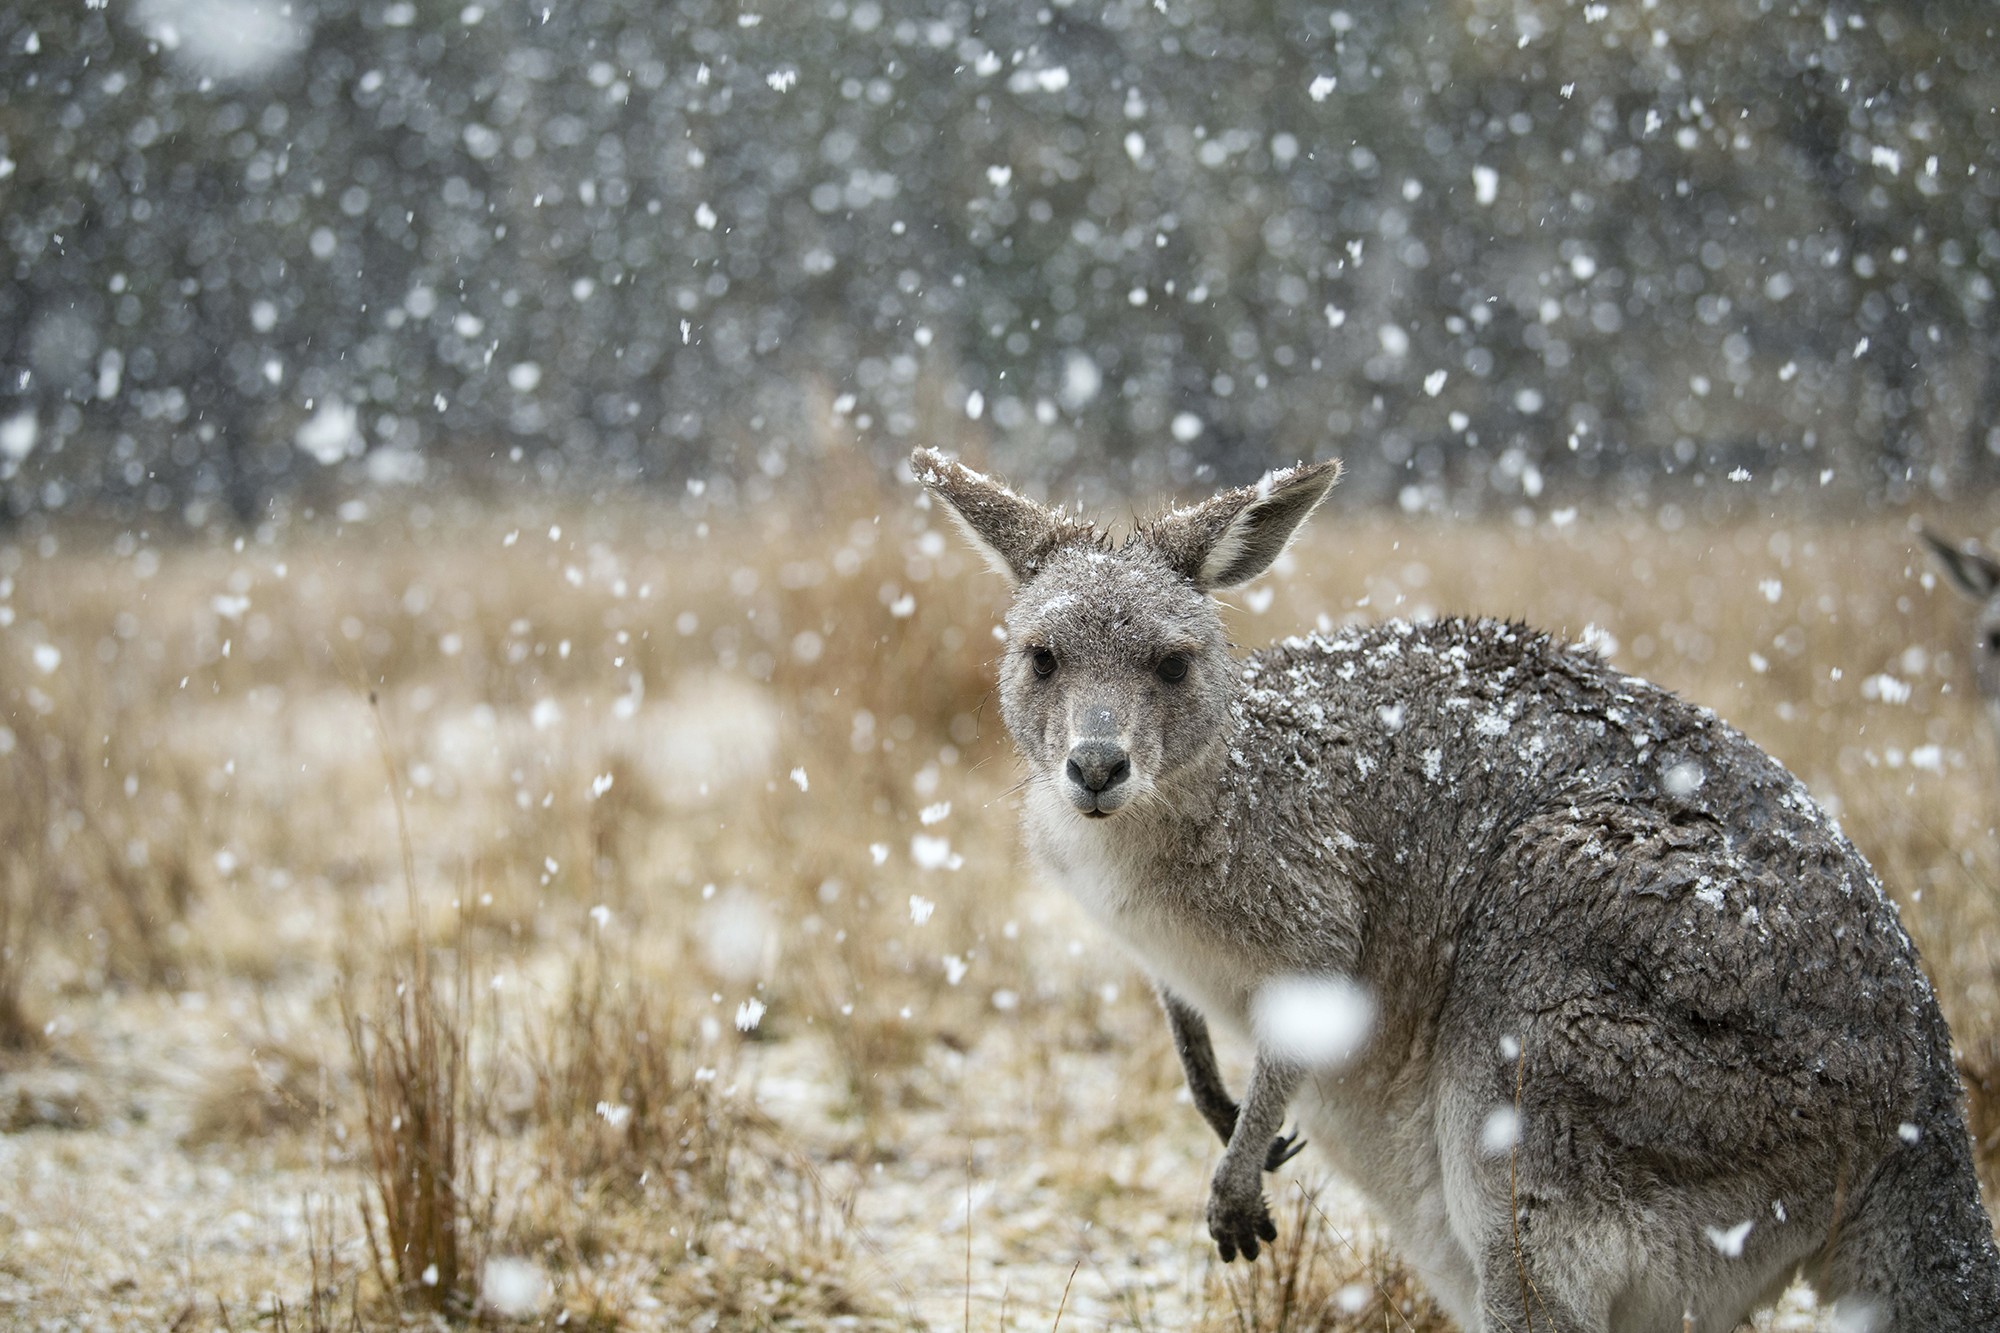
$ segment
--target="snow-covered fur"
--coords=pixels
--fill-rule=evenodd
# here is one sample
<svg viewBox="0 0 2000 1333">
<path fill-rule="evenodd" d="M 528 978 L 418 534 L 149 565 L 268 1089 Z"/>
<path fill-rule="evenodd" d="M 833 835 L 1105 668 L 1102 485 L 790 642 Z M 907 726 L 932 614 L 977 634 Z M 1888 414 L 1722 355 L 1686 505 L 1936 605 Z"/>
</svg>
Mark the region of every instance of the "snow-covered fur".
<svg viewBox="0 0 2000 1333">
<path fill-rule="evenodd" d="M 930 450 L 919 450 L 913 468 L 1018 583 L 1000 675 L 1004 718 L 1029 767 L 1024 820 L 1032 859 L 1141 960 L 1157 980 L 1198 1108 L 1226 1142 L 1207 1217 L 1225 1259 L 1275 1237 L 1260 1177 L 1298 1147 L 1275 1133 L 1293 1104 L 1313 1144 L 1372 1200 L 1422 1279 L 1465 1328 L 1726 1333 L 1802 1273 L 1849 1329 L 2000 1329 L 2000 1263 L 1977 1191 L 1946 1026 L 1908 938 L 1868 865 L 1792 775 L 1717 717 L 1545 633 L 1489 620 L 1387 623 L 1231 657 L 1210 592 L 1261 574 L 1335 481 L 1333 465 L 1303 466 L 1145 524 L 1122 548 Z M 1373 998 L 1373 1032 L 1359 1055 L 1339 1067 L 1308 1067 L 1258 1035 L 1256 999 L 1273 980 L 1343 977 Z M 1208 1023 L 1259 1045 L 1240 1109 L 1216 1071 Z"/>
</svg>

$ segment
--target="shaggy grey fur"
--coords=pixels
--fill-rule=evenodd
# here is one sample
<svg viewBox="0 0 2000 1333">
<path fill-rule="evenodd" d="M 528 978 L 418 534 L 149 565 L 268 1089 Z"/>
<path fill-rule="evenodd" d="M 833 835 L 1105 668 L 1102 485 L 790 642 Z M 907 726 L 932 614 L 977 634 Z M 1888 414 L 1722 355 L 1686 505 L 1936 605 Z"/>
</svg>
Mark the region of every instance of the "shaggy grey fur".
<svg viewBox="0 0 2000 1333">
<path fill-rule="evenodd" d="M 1230 657 L 1210 591 L 1260 574 L 1334 482 L 1331 466 L 1299 468 L 1144 525 L 1122 548 L 930 450 L 917 451 L 913 468 L 1018 583 L 1000 675 L 1004 718 L 1030 769 L 1024 813 L 1031 856 L 1140 958 L 1157 979 L 1198 1109 L 1226 1141 L 1206 1218 L 1225 1260 L 1275 1237 L 1260 1178 L 1297 1146 L 1275 1135 L 1292 1103 L 1320 1151 L 1371 1199 L 1425 1284 L 1468 1330 L 1727 1331 L 1803 1273 L 1848 1329 L 2000 1329 L 2000 1264 L 1975 1183 L 1946 1028 L 1911 945 L 1867 864 L 1793 777 L 1715 716 L 1543 633 L 1489 620 L 1395 623 L 1288 641 L 1240 661 Z M 1259 994 L 1274 980 L 1345 977 L 1373 997 L 1371 1038 L 1348 1063 L 1307 1068 L 1255 1021 Z M 1259 1044 L 1243 1106 L 1231 1103 L 1209 1044 L 1209 1022 Z"/>
</svg>

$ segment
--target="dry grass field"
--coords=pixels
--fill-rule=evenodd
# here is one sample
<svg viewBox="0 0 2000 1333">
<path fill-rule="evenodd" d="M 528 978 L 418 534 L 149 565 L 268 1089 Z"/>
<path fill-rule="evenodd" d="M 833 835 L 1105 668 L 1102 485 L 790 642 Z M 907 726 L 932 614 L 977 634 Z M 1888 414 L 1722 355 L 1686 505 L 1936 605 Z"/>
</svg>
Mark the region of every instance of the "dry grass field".
<svg viewBox="0 0 2000 1333">
<path fill-rule="evenodd" d="M 31 1329 L 364 1329 L 449 1321 L 564 1328 L 1444 1329 L 1310 1151 L 1272 1183 L 1284 1234 L 1275 1264 L 1219 1266 L 1199 1222 L 1216 1146 L 1192 1109 L 1145 979 L 1021 865 L 1009 788 L 1017 779 L 988 686 L 1003 591 L 914 492 L 829 476 L 813 505 L 735 514 L 685 502 L 401 504 L 233 541 L 67 527 L 0 540 L 0 1324 Z M 1606 638 L 1613 660 L 1718 709 L 1802 775 L 1884 874 L 1934 974 L 1970 1069 L 2000 1075 L 2000 923 L 1994 746 L 1968 687 L 1966 607 L 1927 570 L 1904 515 L 1689 526 L 1670 512 L 1560 513 L 1466 524 L 1344 511 L 1337 498 L 1275 575 L 1235 598 L 1231 631 L 1249 647 L 1319 623 L 1479 610 Z M 1980 1133 L 2000 1133 L 2000 1103 L 1975 1102 Z M 1814 1327 L 1798 1301 L 1768 1327 Z"/>
</svg>

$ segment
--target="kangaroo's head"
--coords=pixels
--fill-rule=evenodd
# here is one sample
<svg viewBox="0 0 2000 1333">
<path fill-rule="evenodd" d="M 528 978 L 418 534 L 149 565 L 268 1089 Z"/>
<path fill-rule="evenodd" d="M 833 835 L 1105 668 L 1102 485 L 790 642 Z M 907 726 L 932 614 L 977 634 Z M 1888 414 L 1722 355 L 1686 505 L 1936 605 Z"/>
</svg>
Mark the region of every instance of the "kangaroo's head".
<svg viewBox="0 0 2000 1333">
<path fill-rule="evenodd" d="M 1973 544 L 1955 545 L 1926 529 L 1923 537 L 1955 585 L 1981 604 L 1975 618 L 1971 653 L 1978 691 L 1990 709 L 2000 710 L 2000 564 Z"/>
<path fill-rule="evenodd" d="M 995 570 L 1014 582 L 1015 598 L 1007 614 L 1008 646 L 999 671 L 1003 718 L 1037 782 L 1085 818 L 1107 818 L 1153 793 L 1225 742 L 1239 672 L 1229 653 L 1213 592 L 1247 582 L 1266 570 L 1339 477 L 1337 461 L 1270 473 L 1254 486 L 1227 490 L 1200 504 L 1163 513 L 1115 549 L 1091 522 L 1037 503 L 931 449 L 918 449 L 911 460 L 916 476 L 940 499 Z"/>
</svg>

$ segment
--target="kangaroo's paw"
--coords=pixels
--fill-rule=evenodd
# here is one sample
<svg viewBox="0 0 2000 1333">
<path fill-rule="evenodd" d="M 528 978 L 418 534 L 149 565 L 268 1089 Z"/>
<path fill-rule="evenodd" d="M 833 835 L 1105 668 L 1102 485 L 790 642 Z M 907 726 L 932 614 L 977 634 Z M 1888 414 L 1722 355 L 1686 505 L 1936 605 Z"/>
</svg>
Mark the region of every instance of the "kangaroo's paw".
<svg viewBox="0 0 2000 1333">
<path fill-rule="evenodd" d="M 1207 1225 L 1223 1260 L 1231 1263 L 1239 1253 L 1247 1260 L 1256 1260 L 1261 1242 L 1273 1242 L 1278 1236 L 1260 1189 L 1253 1183 L 1248 1191 L 1239 1192 L 1218 1186 L 1212 1193 L 1207 1210 Z"/>
<path fill-rule="evenodd" d="M 1274 1171 L 1297 1155 L 1306 1146 L 1306 1142 L 1296 1132 L 1289 1134 L 1281 1134 L 1274 1137 L 1267 1152 L 1264 1167 L 1264 1171 Z"/>
</svg>

